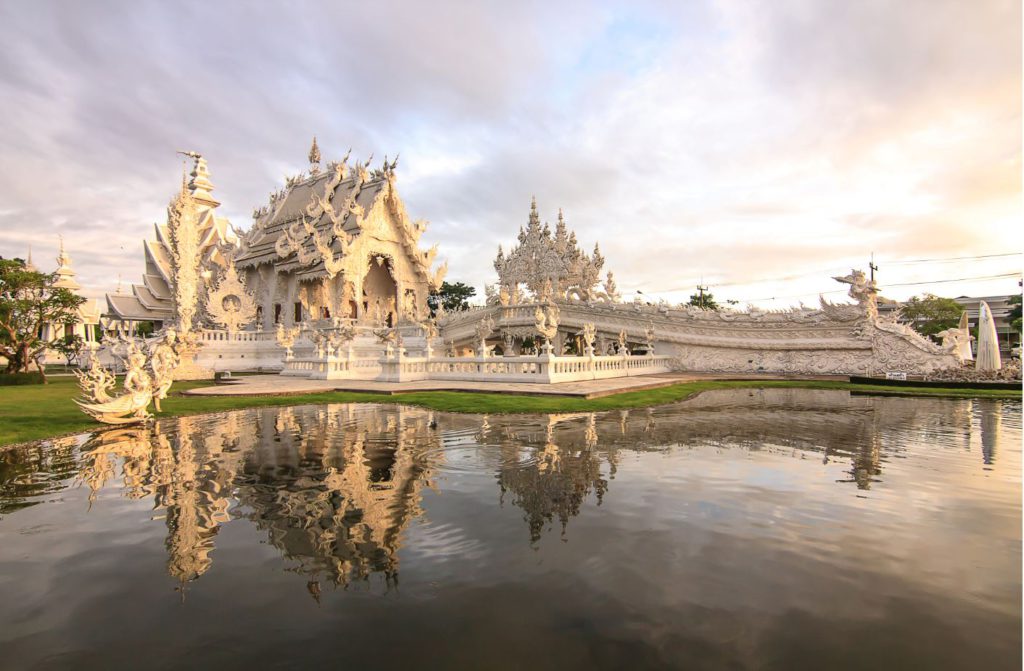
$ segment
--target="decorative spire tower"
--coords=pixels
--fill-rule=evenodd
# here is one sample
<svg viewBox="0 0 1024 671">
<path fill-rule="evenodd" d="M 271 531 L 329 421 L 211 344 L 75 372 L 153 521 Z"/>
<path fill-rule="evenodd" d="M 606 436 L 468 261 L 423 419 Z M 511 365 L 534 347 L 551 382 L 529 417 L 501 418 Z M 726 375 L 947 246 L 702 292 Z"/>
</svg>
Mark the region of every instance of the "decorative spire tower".
<svg viewBox="0 0 1024 671">
<path fill-rule="evenodd" d="M 321 154 L 317 143 L 316 136 L 313 137 L 311 148 L 308 155 L 309 163 L 309 172 L 312 176 L 318 174 L 320 170 Z"/>
<path fill-rule="evenodd" d="M 193 196 L 198 203 L 212 208 L 217 208 L 220 204 L 212 195 L 213 185 L 209 179 L 209 173 L 206 160 L 204 157 L 196 152 L 187 152 L 186 155 L 192 157 L 195 161 L 193 169 L 190 175 L 190 179 L 187 185 Z"/>
<path fill-rule="evenodd" d="M 532 229 L 535 228 L 539 228 L 540 224 L 540 220 L 535 195 L 531 199 L 531 206 L 528 223 L 528 228 Z"/>
<path fill-rule="evenodd" d="M 81 288 L 75 279 L 75 273 L 71 266 L 71 259 L 64 249 L 63 237 L 59 235 L 60 241 L 59 254 L 57 258 L 58 269 L 55 272 L 57 276 L 57 280 L 54 285 L 55 287 L 66 288 L 74 292 Z"/>
<path fill-rule="evenodd" d="M 25 265 L 25 270 L 31 272 L 37 272 L 37 269 L 32 260 L 32 255 L 31 244 L 28 247 L 27 259 Z"/>
</svg>

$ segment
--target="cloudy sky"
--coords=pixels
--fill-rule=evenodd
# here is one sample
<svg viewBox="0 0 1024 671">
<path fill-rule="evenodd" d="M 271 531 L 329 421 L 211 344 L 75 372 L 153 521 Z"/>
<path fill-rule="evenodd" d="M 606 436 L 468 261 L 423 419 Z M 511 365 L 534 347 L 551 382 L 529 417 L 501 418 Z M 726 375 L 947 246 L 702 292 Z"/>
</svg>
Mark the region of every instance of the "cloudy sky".
<svg viewBox="0 0 1024 671">
<path fill-rule="evenodd" d="M 311 136 L 317 135 L 325 159 L 401 153 L 398 185 L 412 217 L 430 220 L 426 243 L 438 242 L 451 267 L 449 278 L 478 286 L 493 280 L 492 260 L 498 244 L 510 245 L 536 194 L 542 217 L 554 222 L 559 206 L 587 248 L 598 240 L 622 290 L 683 301 L 701 280 L 719 297 L 777 307 L 839 288 L 828 276 L 876 258 L 885 295 L 901 298 L 926 290 L 945 295 L 1010 293 L 1018 287 L 1015 278 L 927 284 L 908 283 L 1018 273 L 1021 265 L 1021 251 L 1021 6 L 1016 0 L 810 0 L 637 3 L 307 2 L 0 2 L 0 256 L 23 255 L 31 243 L 36 264 L 47 268 L 62 233 L 90 296 L 139 279 L 143 267 L 141 247 L 181 179 L 181 148 L 205 154 L 223 211 L 240 228 L 287 175 L 304 169 Z"/>
</svg>

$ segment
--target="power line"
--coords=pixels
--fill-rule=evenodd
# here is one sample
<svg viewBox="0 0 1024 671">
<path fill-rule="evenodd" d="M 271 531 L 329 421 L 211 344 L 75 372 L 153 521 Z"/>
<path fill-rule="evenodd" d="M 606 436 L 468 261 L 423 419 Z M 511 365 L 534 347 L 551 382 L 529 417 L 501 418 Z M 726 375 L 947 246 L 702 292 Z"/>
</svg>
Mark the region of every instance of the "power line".
<svg viewBox="0 0 1024 671">
<path fill-rule="evenodd" d="M 971 256 L 951 257 L 923 259 L 915 259 L 895 261 L 889 261 L 889 265 L 899 265 L 915 263 L 936 262 L 943 262 L 967 260 L 976 260 L 990 258 L 995 258 L 1015 256 L 1021 256 L 1019 251 L 1014 253 L 1009 253 L 991 254 Z"/>
<path fill-rule="evenodd" d="M 969 278 L 959 278 L 938 280 L 919 282 L 900 283 L 888 284 L 887 287 L 913 286 L 920 285 L 945 283 L 963 281 L 995 279 L 1000 279 L 1012 277 L 1018 277 L 1022 274 L 1019 272 L 1012 272 L 996 275 L 971 277 Z"/>
<path fill-rule="evenodd" d="M 717 288 L 736 286 L 744 286 L 774 282 L 783 282 L 810 276 L 816 276 L 825 275 L 832 272 L 841 272 L 848 268 L 844 266 L 835 266 L 830 268 L 769 278 L 764 278 L 745 281 L 733 281 L 714 283 L 712 287 Z M 967 256 L 926 258 L 894 261 L 885 262 L 889 265 L 902 265 L 920 263 L 942 263 L 955 261 L 976 260 L 1022 256 L 1020 252 L 1004 253 Z M 668 293 L 689 290 L 684 286 L 666 289 L 659 289 L 657 293 Z M 873 258 L 869 265 L 874 265 Z M 878 271 L 878 265 L 873 269 Z M 888 285 L 892 286 L 904 286 L 902 285 Z"/>
<path fill-rule="evenodd" d="M 886 284 L 882 289 L 894 287 L 913 286 L 936 284 L 953 282 L 986 280 L 997 279 L 1003 279 L 1013 277 L 1020 277 L 1020 272 L 1010 272 L 996 275 L 969 277 L 916 282 Z M 746 299 L 739 301 L 744 303 L 769 300 L 779 300 L 793 298 L 798 298 L 811 295 L 811 292 L 786 296 L 778 296 L 750 299 Z M 812 293 L 825 294 L 846 293 L 844 289 L 821 292 L 814 292 Z"/>
</svg>

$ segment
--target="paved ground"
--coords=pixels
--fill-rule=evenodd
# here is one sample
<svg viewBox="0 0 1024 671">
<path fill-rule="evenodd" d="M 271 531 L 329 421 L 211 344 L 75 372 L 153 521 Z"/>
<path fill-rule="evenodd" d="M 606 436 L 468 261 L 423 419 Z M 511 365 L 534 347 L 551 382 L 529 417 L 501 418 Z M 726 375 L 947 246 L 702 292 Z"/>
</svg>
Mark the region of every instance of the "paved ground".
<svg viewBox="0 0 1024 671">
<path fill-rule="evenodd" d="M 751 375 L 724 375 L 669 373 L 642 376 L 553 384 L 456 381 L 419 381 L 403 383 L 391 383 L 366 380 L 314 380 L 276 375 L 239 376 L 236 383 L 193 389 L 184 394 L 198 396 L 238 396 L 293 395 L 329 391 L 344 391 L 378 393 L 387 395 L 425 391 L 450 391 L 503 393 L 519 395 L 549 395 L 594 398 L 625 392 L 662 387 L 683 382 L 713 379 L 787 379 L 777 376 Z M 849 378 L 820 376 L 813 379 L 833 379 L 844 380 Z"/>
</svg>

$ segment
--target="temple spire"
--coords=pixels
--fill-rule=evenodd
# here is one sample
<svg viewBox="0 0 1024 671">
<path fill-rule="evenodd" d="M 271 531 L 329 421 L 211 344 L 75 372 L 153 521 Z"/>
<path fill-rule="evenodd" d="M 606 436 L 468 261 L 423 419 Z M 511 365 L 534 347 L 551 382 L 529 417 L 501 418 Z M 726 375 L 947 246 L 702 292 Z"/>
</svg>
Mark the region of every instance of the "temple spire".
<svg viewBox="0 0 1024 671">
<path fill-rule="evenodd" d="M 75 273 L 71 266 L 71 259 L 69 254 L 65 250 L 62 235 L 60 235 L 59 254 L 57 258 L 58 269 L 55 272 L 57 279 L 54 286 L 76 291 L 81 288 L 75 279 Z"/>
<path fill-rule="evenodd" d="M 308 156 L 310 166 L 309 167 L 309 171 L 311 175 L 318 174 L 320 170 L 321 154 L 317 142 L 316 136 L 314 134 L 311 147 Z"/>
<path fill-rule="evenodd" d="M 212 195 L 213 185 L 209 179 L 209 173 L 206 160 L 201 154 L 193 151 L 187 152 L 178 152 L 194 159 L 194 164 L 187 187 L 191 192 L 196 201 L 203 205 L 214 208 L 220 205 L 220 202 L 215 199 Z"/>
<path fill-rule="evenodd" d="M 532 195 L 531 202 L 531 207 L 528 224 L 528 229 L 533 229 L 539 227 L 540 223 L 537 207 L 536 197 Z"/>
<path fill-rule="evenodd" d="M 28 248 L 27 258 L 25 266 L 25 271 L 35 272 L 38 270 L 34 265 L 32 259 L 32 254 L 31 245 L 29 245 Z"/>
</svg>

